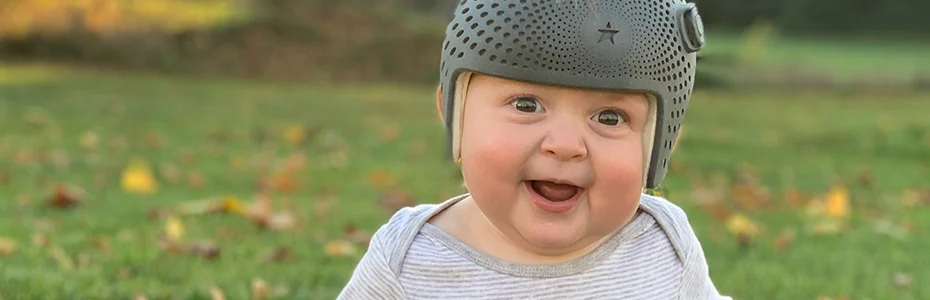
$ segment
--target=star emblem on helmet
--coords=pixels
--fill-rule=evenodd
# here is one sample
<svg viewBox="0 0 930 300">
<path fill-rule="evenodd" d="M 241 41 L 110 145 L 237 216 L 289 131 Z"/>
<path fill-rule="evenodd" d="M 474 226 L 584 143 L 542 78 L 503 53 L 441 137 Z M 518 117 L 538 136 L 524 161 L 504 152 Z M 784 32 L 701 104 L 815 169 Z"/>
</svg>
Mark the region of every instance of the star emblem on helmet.
<svg viewBox="0 0 930 300">
<path fill-rule="evenodd" d="M 612 28 L 611 24 L 612 23 L 608 22 L 605 28 L 598 29 L 598 30 L 601 34 L 598 43 L 608 40 L 612 43 L 610 44 L 615 44 L 614 37 L 619 31 L 619 30 Z"/>
</svg>

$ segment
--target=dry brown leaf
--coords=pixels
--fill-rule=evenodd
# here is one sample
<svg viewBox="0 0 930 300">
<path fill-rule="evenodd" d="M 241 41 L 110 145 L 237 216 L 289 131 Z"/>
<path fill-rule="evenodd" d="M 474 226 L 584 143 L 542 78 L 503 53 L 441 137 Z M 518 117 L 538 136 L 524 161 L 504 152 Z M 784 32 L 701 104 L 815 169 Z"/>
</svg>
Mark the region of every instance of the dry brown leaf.
<svg viewBox="0 0 930 300">
<path fill-rule="evenodd" d="M 31 150 L 27 149 L 18 149 L 14 155 L 14 160 L 13 160 L 16 165 L 22 166 L 26 166 L 35 163 L 36 156 Z"/>
<path fill-rule="evenodd" d="M 784 197 L 784 203 L 793 208 L 800 207 L 806 204 L 808 198 L 804 194 L 798 190 L 794 188 L 790 188 L 786 190 Z"/>
<path fill-rule="evenodd" d="M 402 208 L 413 205 L 415 202 L 414 198 L 407 192 L 403 190 L 396 188 L 389 188 L 388 190 L 384 191 L 378 199 L 378 203 L 381 208 L 390 213 L 393 213 Z"/>
<path fill-rule="evenodd" d="M 16 242 L 10 239 L 2 237 L 0 237 L 0 255 L 8 256 L 13 254 L 16 250 L 18 246 Z"/>
<path fill-rule="evenodd" d="M 270 293 L 267 283 L 263 279 L 259 278 L 254 278 L 251 285 L 251 295 L 253 300 L 260 300 L 264 299 L 268 297 Z"/>
<path fill-rule="evenodd" d="M 362 247 L 367 247 L 369 244 L 372 237 L 371 233 L 360 229 L 354 225 L 350 224 L 345 227 L 344 232 L 344 238 L 349 241 L 354 243 Z"/>
<path fill-rule="evenodd" d="M 57 184 L 55 188 L 54 194 L 50 198 L 48 202 L 49 206 L 57 208 L 70 208 L 78 205 L 82 203 L 84 194 L 82 190 L 79 190 L 75 188 L 69 188 L 61 184 Z"/>
<path fill-rule="evenodd" d="M 42 232 L 37 232 L 33 234 L 32 239 L 32 244 L 37 247 L 46 247 L 49 243 L 49 239 L 47 234 Z"/>
<path fill-rule="evenodd" d="M 385 171 L 380 169 L 376 169 L 369 172 L 368 177 L 370 184 L 375 187 L 380 188 L 390 187 L 395 185 L 395 181 L 392 175 Z"/>
<path fill-rule="evenodd" d="M 102 252 L 107 253 L 110 251 L 111 247 L 109 241 L 106 237 L 102 236 L 95 236 L 91 241 L 92 245 L 96 248 Z"/>
<path fill-rule="evenodd" d="M 327 256 L 332 257 L 345 257 L 352 256 L 358 253 L 358 248 L 352 242 L 342 239 L 338 239 L 327 242 L 324 248 L 324 252 Z"/>
<path fill-rule="evenodd" d="M 387 142 L 392 141 L 398 138 L 401 132 L 400 126 L 395 123 L 384 124 L 384 125 L 380 127 L 379 132 L 379 136 L 382 141 Z"/>
<path fill-rule="evenodd" d="M 292 259 L 294 255 L 293 251 L 289 247 L 283 246 L 279 246 L 281 247 L 277 247 L 264 255 L 265 259 L 269 261 L 276 262 L 283 262 L 288 261 Z"/>
<path fill-rule="evenodd" d="M 861 170 L 857 177 L 858 181 L 861 186 L 869 188 L 873 186 L 874 181 L 874 177 L 872 174 L 869 170 Z"/>
<path fill-rule="evenodd" d="M 197 242 L 199 243 L 194 243 L 188 246 L 188 251 L 191 253 L 196 254 L 208 260 L 212 260 L 218 257 L 221 253 L 221 251 L 217 245 L 213 243 L 207 242 Z"/>
<path fill-rule="evenodd" d="M 147 296 L 143 295 L 145 294 L 138 293 L 134 295 L 134 300 L 148 300 Z"/>
<path fill-rule="evenodd" d="M 162 163 L 160 166 L 160 174 L 163 179 L 168 182 L 177 182 L 181 175 L 181 171 L 179 167 L 174 164 L 170 163 Z"/>
<path fill-rule="evenodd" d="M 215 286 L 211 286 L 210 290 L 211 298 L 213 300 L 225 300 L 225 298 L 224 294 L 220 288 L 214 285 Z"/>
<path fill-rule="evenodd" d="M 205 184 L 205 180 L 202 174 L 196 171 L 191 171 L 188 175 L 188 184 L 191 188 L 200 189 L 198 188 L 203 188 Z"/>
<path fill-rule="evenodd" d="M 795 230 L 785 229 L 774 239 L 773 243 L 775 248 L 782 251 L 785 250 L 792 245 L 795 239 Z"/>
</svg>

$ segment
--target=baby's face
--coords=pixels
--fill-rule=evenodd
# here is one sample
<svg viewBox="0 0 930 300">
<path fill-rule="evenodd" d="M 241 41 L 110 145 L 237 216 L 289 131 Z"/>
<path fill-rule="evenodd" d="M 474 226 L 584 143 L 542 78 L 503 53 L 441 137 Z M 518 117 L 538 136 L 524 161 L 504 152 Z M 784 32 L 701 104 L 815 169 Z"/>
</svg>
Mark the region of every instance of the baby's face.
<svg viewBox="0 0 930 300">
<path fill-rule="evenodd" d="M 637 208 L 643 185 L 643 137 L 649 106 L 645 94 L 613 93 L 538 85 L 475 74 L 470 81 L 464 110 L 461 153 L 463 174 L 470 193 L 481 210 L 496 228 L 517 244 L 540 254 L 559 254 L 584 248 L 617 229 L 629 220 Z"/>
</svg>

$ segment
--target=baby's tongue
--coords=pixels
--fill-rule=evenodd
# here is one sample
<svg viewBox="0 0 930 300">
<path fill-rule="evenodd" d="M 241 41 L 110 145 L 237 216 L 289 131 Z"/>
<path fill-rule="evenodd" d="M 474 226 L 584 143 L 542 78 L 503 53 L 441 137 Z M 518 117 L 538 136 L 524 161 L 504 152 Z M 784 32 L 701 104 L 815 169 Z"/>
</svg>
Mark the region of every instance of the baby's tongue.
<svg viewBox="0 0 930 300">
<path fill-rule="evenodd" d="M 539 194 L 551 201 L 562 201 L 567 200 L 574 196 L 577 191 L 577 187 L 569 184 L 561 184 L 545 181 L 532 181 L 531 185 L 534 190 Z"/>
</svg>

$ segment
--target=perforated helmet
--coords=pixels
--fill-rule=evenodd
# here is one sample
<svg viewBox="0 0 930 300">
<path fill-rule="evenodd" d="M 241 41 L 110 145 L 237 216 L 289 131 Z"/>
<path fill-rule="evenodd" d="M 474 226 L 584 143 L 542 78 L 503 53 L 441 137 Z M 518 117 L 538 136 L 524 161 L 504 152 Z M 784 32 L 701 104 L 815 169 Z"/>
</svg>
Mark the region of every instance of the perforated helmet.
<svg viewBox="0 0 930 300">
<path fill-rule="evenodd" d="M 540 84 L 577 88 L 644 92 L 655 100 L 653 107 L 654 127 L 645 135 L 650 138 L 646 143 L 644 184 L 646 188 L 655 188 L 665 176 L 669 160 L 693 87 L 696 63 L 696 52 L 704 46 L 703 26 L 695 4 L 677 0 L 513 0 L 508 1 L 460 0 L 452 20 L 447 27 L 440 67 L 442 106 L 449 146 L 454 159 L 459 159 L 459 134 L 461 130 L 461 102 L 464 86 L 459 75 L 475 73 Z"/>
</svg>

